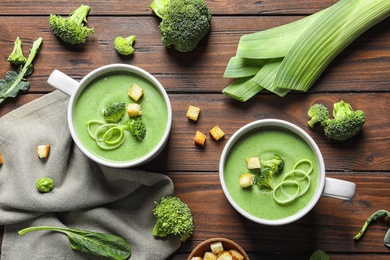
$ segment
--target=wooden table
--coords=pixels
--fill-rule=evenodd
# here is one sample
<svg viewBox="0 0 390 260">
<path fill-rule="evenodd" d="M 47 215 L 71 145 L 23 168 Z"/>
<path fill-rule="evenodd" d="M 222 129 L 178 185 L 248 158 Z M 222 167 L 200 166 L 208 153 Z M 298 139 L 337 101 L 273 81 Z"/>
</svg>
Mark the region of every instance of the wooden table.
<svg viewBox="0 0 390 260">
<path fill-rule="evenodd" d="M 383 238 L 390 225 L 385 221 L 375 221 L 361 240 L 357 242 L 352 238 L 360 229 L 367 217 L 377 210 L 384 209 L 390 210 L 389 192 L 390 188 L 390 101 L 390 19 L 386 20 L 375 26 L 355 41 L 334 60 L 308 93 L 291 93 L 282 99 L 268 92 L 262 92 L 246 103 L 236 102 L 220 92 L 231 81 L 222 77 L 230 56 L 234 56 L 240 36 L 291 22 L 325 8 L 337 0 L 302 0 L 292 1 L 276 0 L 252 1 L 246 0 L 230 1 L 224 0 L 206 1 L 213 15 L 211 32 L 195 51 L 190 53 L 180 53 L 162 46 L 158 29 L 159 20 L 148 7 L 151 1 L 139 0 L 54 1 L 14 0 L 0 2 L 0 76 L 10 69 L 7 59 L 17 35 L 28 45 L 40 35 L 44 40 L 41 51 L 35 61 L 35 72 L 30 78 L 31 86 L 29 91 L 0 105 L 0 116 L 54 90 L 46 81 L 52 69 L 59 69 L 75 79 L 80 79 L 90 71 L 100 66 L 112 63 L 122 63 L 136 65 L 152 73 L 165 87 L 171 99 L 173 110 L 173 124 L 169 142 L 162 154 L 143 168 L 164 173 L 174 180 L 175 194 L 189 205 L 193 213 L 195 224 L 195 232 L 170 259 L 185 259 L 190 251 L 201 241 L 213 237 L 225 237 L 235 240 L 247 251 L 251 259 L 308 259 L 313 251 L 320 249 L 328 253 L 332 260 L 343 259 L 390 259 L 390 250 L 383 245 Z M 264 118 L 274 118 L 287 120 L 301 127 L 311 135 L 318 144 L 324 156 L 328 176 L 355 182 L 357 186 L 356 196 L 351 202 L 323 197 L 311 212 L 296 223 L 280 227 L 268 227 L 253 223 L 240 215 L 230 206 L 221 189 L 218 173 L 218 165 L 222 149 L 234 132 L 247 123 Z M 307 125 L 307 111 L 310 105 L 316 102 L 322 102 L 329 105 L 342 99 L 367 112 L 367 121 L 361 134 L 349 141 L 340 143 L 327 140 L 320 129 L 309 129 Z M 49 13 L 66 15 L 81 4 L 91 5 L 91 10 L 88 19 L 88 25 L 96 29 L 95 35 L 80 46 L 67 46 L 54 37 L 48 23 Z M 113 48 L 113 39 L 119 35 L 125 36 L 136 34 L 135 53 L 130 59 L 117 55 Z M 204 149 L 195 146 L 193 140 L 196 129 L 207 133 L 216 123 L 226 132 L 226 137 L 216 143 L 209 136 Z M 190 122 L 185 115 L 189 104 L 202 108 L 200 119 L 197 123 Z"/>
</svg>

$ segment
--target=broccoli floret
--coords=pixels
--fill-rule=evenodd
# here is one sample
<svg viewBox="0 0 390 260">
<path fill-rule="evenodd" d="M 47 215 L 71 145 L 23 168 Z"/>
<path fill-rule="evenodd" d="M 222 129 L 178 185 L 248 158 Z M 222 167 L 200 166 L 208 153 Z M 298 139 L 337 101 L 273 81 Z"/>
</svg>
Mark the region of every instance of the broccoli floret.
<svg viewBox="0 0 390 260">
<path fill-rule="evenodd" d="M 207 35 L 210 29 L 211 13 L 207 5 L 204 0 L 154 0 L 150 6 L 156 15 L 162 19 L 159 28 L 162 38 L 162 42 L 164 46 L 169 47 L 173 46 L 177 50 L 181 52 L 188 52 L 193 50 L 198 45 L 199 41 Z"/>
<path fill-rule="evenodd" d="M 12 52 L 11 53 L 8 58 L 8 60 L 11 64 L 18 65 L 24 64 L 27 60 L 25 56 L 23 55 L 22 46 L 22 42 L 19 37 L 17 37 L 14 43 L 14 47 Z"/>
<path fill-rule="evenodd" d="M 366 120 L 366 114 L 361 110 L 353 110 L 351 105 L 342 100 L 339 102 L 334 103 L 333 110 L 333 119 L 329 119 L 325 121 L 324 126 L 324 132 L 327 137 L 339 141 L 343 141 L 353 137 L 358 134 L 361 130 Z"/>
<path fill-rule="evenodd" d="M 113 123 L 120 121 L 126 110 L 126 104 L 123 102 L 117 102 L 110 105 L 105 109 L 103 111 L 103 116 L 106 121 L 106 122 Z"/>
<path fill-rule="evenodd" d="M 36 181 L 36 186 L 39 192 L 44 193 L 50 192 L 53 188 L 54 187 L 54 183 L 53 179 L 46 177 L 42 178 L 41 178 Z"/>
<path fill-rule="evenodd" d="M 127 128 L 130 132 L 137 140 L 141 141 L 145 138 L 146 134 L 146 127 L 141 118 L 132 118 L 127 124 Z"/>
<path fill-rule="evenodd" d="M 329 119 L 329 112 L 327 108 L 327 107 L 322 104 L 315 104 L 311 106 L 308 112 L 308 117 L 309 115 L 310 119 L 307 123 L 312 129 L 316 123 L 321 123 L 319 124 L 323 125 L 325 121 Z"/>
<path fill-rule="evenodd" d="M 136 38 L 136 36 L 135 35 L 131 35 L 127 37 L 125 37 L 119 36 L 115 38 L 114 43 L 114 47 L 117 52 L 122 55 L 126 56 L 130 55 L 134 53 L 134 49 L 132 45 L 134 42 Z"/>
<path fill-rule="evenodd" d="M 51 14 L 49 19 L 49 23 L 53 31 L 54 35 L 58 37 L 63 40 L 63 41 L 74 45 L 84 43 L 88 36 L 92 36 L 94 32 L 94 28 L 89 28 L 83 24 L 87 22 L 86 17 L 91 7 L 87 5 L 82 5 L 76 9 L 70 14 L 68 18 L 64 18 L 58 15 Z"/>
<path fill-rule="evenodd" d="M 278 174 L 282 172 L 284 167 L 285 162 L 283 158 L 278 154 L 274 154 L 273 158 L 268 160 L 264 161 L 261 162 L 261 166 L 260 173 L 256 176 L 255 180 L 255 184 L 259 186 L 261 188 L 269 188 L 273 190 L 274 186 L 273 177 Z"/>
<path fill-rule="evenodd" d="M 192 234 L 194 229 L 193 218 L 190 209 L 186 203 L 182 202 L 179 198 L 172 196 L 167 196 L 162 198 L 160 203 L 155 202 L 156 206 L 153 211 L 153 214 L 157 219 L 156 223 L 153 229 L 153 235 L 159 237 L 165 237 L 168 235 L 174 235 L 179 236 L 181 241 L 187 240 Z"/>
</svg>

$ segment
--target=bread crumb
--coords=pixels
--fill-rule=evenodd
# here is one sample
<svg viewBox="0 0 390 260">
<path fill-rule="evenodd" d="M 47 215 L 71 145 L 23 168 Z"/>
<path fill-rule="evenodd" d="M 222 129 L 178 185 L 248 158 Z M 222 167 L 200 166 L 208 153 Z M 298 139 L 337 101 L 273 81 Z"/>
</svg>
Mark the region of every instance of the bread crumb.
<svg viewBox="0 0 390 260">
<path fill-rule="evenodd" d="M 144 90 L 136 84 L 132 84 L 134 85 L 129 89 L 128 94 L 128 96 L 134 100 L 136 102 L 141 98 L 144 93 Z"/>
<path fill-rule="evenodd" d="M 200 113 L 200 111 L 201 111 L 199 107 L 194 107 L 196 106 L 189 105 L 186 115 L 190 120 L 197 121 L 199 117 Z"/>
<path fill-rule="evenodd" d="M 200 131 L 196 131 L 196 134 L 194 140 L 195 144 L 199 146 L 203 147 L 205 146 L 206 136 L 207 135 L 205 135 L 201 132 Z"/>
<path fill-rule="evenodd" d="M 142 109 L 140 105 L 135 103 L 130 103 L 129 105 L 128 103 L 127 112 L 129 117 L 138 117 L 142 115 Z"/>
<path fill-rule="evenodd" d="M 48 144 L 44 145 L 38 145 L 37 148 L 37 153 L 39 158 L 47 158 L 49 154 L 50 150 L 50 145 Z"/>
<path fill-rule="evenodd" d="M 225 134 L 222 130 L 218 125 L 217 125 L 213 127 L 209 132 L 212 138 L 216 141 L 217 141 L 223 137 L 225 136 Z"/>
<path fill-rule="evenodd" d="M 1 152 L 0 154 L 0 165 L 4 164 L 3 163 L 3 158 Z"/>
<path fill-rule="evenodd" d="M 261 167 L 261 162 L 259 157 L 253 157 L 249 158 L 246 158 L 247 166 L 248 169 L 260 169 Z"/>
</svg>

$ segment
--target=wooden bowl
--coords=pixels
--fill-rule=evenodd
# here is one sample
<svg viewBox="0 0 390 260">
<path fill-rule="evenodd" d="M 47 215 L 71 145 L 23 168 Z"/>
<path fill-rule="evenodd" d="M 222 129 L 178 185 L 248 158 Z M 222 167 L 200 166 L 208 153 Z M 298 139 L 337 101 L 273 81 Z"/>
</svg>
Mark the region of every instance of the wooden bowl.
<svg viewBox="0 0 390 260">
<path fill-rule="evenodd" d="M 207 251 L 211 251 L 210 246 L 211 243 L 216 242 L 222 242 L 224 249 L 227 250 L 235 249 L 236 250 L 243 255 L 245 260 L 249 260 L 249 258 L 244 249 L 239 245 L 235 242 L 229 239 L 225 238 L 212 238 L 204 241 L 197 245 L 192 251 L 188 257 L 187 260 L 191 260 L 192 257 L 203 257 L 204 253 Z"/>
</svg>

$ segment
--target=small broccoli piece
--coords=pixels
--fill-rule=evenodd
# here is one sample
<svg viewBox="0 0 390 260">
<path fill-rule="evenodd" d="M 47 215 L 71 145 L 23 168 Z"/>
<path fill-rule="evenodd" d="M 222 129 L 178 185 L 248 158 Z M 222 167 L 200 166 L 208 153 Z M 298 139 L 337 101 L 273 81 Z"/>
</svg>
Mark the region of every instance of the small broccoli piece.
<svg viewBox="0 0 390 260">
<path fill-rule="evenodd" d="M 254 184 L 258 186 L 260 188 L 267 188 L 273 190 L 275 186 L 273 180 L 273 173 L 270 168 L 266 168 L 266 169 L 262 171 L 258 174 L 255 177 L 255 179 Z"/>
<path fill-rule="evenodd" d="M 41 178 L 36 181 L 36 186 L 39 192 L 44 193 L 50 192 L 53 188 L 54 187 L 54 183 L 53 179 L 45 177 L 43 178 Z"/>
<path fill-rule="evenodd" d="M 126 104 L 123 102 L 117 102 L 110 105 L 104 110 L 103 111 L 103 117 L 105 118 L 106 122 L 113 123 L 115 123 L 121 120 L 122 116 L 125 114 L 126 110 Z"/>
<path fill-rule="evenodd" d="M 324 124 L 324 132 L 327 137 L 339 141 L 343 141 L 353 137 L 358 134 L 361 130 L 366 120 L 366 114 L 361 110 L 353 110 L 351 105 L 342 100 L 339 102 L 334 103 L 333 110 L 333 119 L 328 119 Z"/>
<path fill-rule="evenodd" d="M 173 46 L 177 50 L 181 52 L 188 52 L 193 50 L 198 45 L 199 41 L 207 35 L 210 29 L 211 13 L 207 5 L 204 0 L 154 0 L 150 6 L 156 15 L 162 19 L 159 28 L 162 38 L 162 42 L 164 46 L 169 47 Z"/>
<path fill-rule="evenodd" d="M 325 121 L 329 119 L 329 112 L 327 108 L 327 107 L 322 104 L 315 104 L 311 106 L 308 112 L 308 116 L 311 117 L 309 121 L 307 122 L 310 127 L 313 128 L 316 123 L 321 123 L 319 124 L 323 125 Z"/>
<path fill-rule="evenodd" d="M 135 35 L 131 35 L 127 37 L 126 38 L 121 36 L 116 37 L 114 41 L 114 47 L 117 52 L 122 55 L 127 56 L 133 54 L 134 52 L 133 44 L 136 38 L 136 36 Z"/>
<path fill-rule="evenodd" d="M 146 127 L 141 118 L 133 118 L 128 121 L 127 126 L 128 131 L 138 140 L 141 141 L 145 138 L 146 134 Z"/>
<path fill-rule="evenodd" d="M 156 206 L 153 210 L 153 214 L 157 219 L 156 223 L 153 229 L 153 235 L 159 237 L 165 237 L 168 235 L 174 235 L 179 236 L 181 241 L 187 240 L 192 234 L 194 229 L 193 218 L 190 209 L 186 203 L 182 202 L 179 198 L 172 196 L 167 196 L 162 198 L 160 203 L 155 202 Z"/>
<path fill-rule="evenodd" d="M 14 43 L 14 47 L 12 52 L 11 53 L 8 58 L 8 60 L 11 64 L 18 65 L 24 64 L 27 60 L 25 56 L 23 55 L 22 46 L 22 42 L 19 37 L 17 37 Z"/>
<path fill-rule="evenodd" d="M 94 28 L 89 28 L 83 24 L 87 22 L 86 18 L 91 6 L 86 5 L 82 5 L 76 9 L 70 14 L 68 18 L 64 18 L 58 15 L 51 14 L 49 19 L 49 23 L 53 31 L 54 35 L 58 37 L 63 40 L 63 41 L 74 45 L 84 43 L 87 37 L 94 35 Z"/>
<path fill-rule="evenodd" d="M 260 173 L 256 175 L 255 180 L 255 184 L 261 188 L 268 188 L 273 190 L 274 188 L 274 184 L 273 179 L 274 175 L 276 175 L 282 172 L 284 167 L 285 162 L 283 158 L 278 154 L 274 154 L 273 158 L 268 160 L 264 161 L 261 162 L 261 166 Z"/>
</svg>

